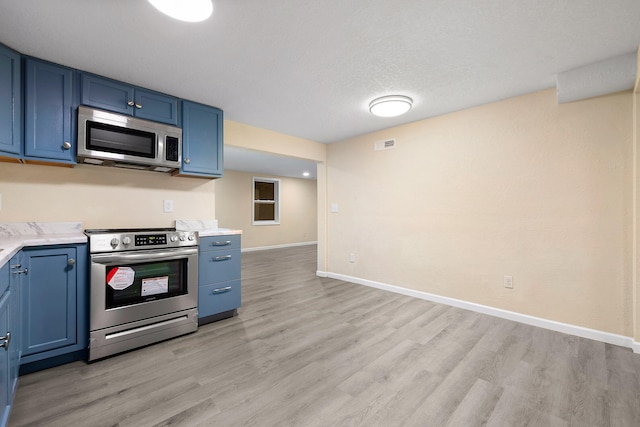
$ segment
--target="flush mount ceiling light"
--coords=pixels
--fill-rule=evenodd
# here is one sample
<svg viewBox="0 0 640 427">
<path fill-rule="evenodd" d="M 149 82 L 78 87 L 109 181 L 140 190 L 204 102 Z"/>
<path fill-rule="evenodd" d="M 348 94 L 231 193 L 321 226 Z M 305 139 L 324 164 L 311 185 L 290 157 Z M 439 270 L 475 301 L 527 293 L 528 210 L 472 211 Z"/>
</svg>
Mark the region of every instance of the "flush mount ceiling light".
<svg viewBox="0 0 640 427">
<path fill-rule="evenodd" d="M 199 22 L 205 20 L 211 16 L 213 9 L 212 0 L 148 0 L 154 7 L 172 18 L 188 22 Z"/>
<path fill-rule="evenodd" d="M 370 102 L 369 109 L 372 114 L 382 117 L 393 117 L 401 115 L 409 111 L 412 106 L 412 99 L 408 97 L 399 95 L 391 95 L 378 98 Z"/>
</svg>

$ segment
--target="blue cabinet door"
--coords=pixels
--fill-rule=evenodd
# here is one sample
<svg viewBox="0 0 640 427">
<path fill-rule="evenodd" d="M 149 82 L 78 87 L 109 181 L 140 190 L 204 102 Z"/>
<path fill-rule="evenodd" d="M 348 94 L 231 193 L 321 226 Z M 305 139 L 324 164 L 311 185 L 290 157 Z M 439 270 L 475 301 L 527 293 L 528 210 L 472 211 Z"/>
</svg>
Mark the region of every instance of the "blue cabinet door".
<svg viewBox="0 0 640 427">
<path fill-rule="evenodd" d="M 83 73 L 81 77 L 82 81 L 81 100 L 81 104 L 107 110 L 129 115 L 133 115 L 134 103 L 134 95 L 132 86 L 90 74 Z"/>
<path fill-rule="evenodd" d="M 135 90 L 135 108 L 134 115 L 139 118 L 166 123 L 172 125 L 177 125 L 177 98 L 168 95 L 137 88 Z"/>
<path fill-rule="evenodd" d="M 25 360 L 31 355 L 59 348 L 76 344 L 77 340 L 76 327 L 77 312 L 76 281 L 76 248 L 72 247 L 58 248 L 28 249 L 23 250 L 24 261 L 23 265 L 29 272 L 23 276 L 22 297 L 22 353 Z"/>
<path fill-rule="evenodd" d="M 182 101 L 183 154 L 181 174 L 208 177 L 222 177 L 223 173 L 223 112 L 216 108 L 188 101 Z"/>
<path fill-rule="evenodd" d="M 26 59 L 25 64 L 25 157 L 48 161 L 56 161 L 68 163 L 75 163 L 76 151 L 73 128 L 73 79 L 74 71 L 68 68 L 33 59 Z"/>
<path fill-rule="evenodd" d="M 20 56 L 18 53 L 0 45 L 0 154 L 7 154 L 11 156 L 19 156 L 21 153 L 22 141 L 22 104 L 21 67 Z"/>
<path fill-rule="evenodd" d="M 21 302 L 20 298 L 22 270 L 21 261 L 22 263 L 22 252 L 20 252 L 11 259 L 9 264 L 11 273 L 9 278 L 10 288 L 9 321 L 10 329 L 12 332 L 11 345 L 9 351 L 9 390 L 11 402 L 16 391 L 19 373 L 20 362 L 22 350 L 20 344 L 21 335 L 20 331 L 21 323 Z"/>
</svg>

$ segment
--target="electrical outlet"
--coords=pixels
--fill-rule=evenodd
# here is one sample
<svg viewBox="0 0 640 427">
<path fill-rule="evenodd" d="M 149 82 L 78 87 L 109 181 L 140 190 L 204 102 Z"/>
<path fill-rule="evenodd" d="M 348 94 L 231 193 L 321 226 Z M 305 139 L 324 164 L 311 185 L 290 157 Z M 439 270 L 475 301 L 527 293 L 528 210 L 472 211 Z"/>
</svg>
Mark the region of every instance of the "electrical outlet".
<svg viewBox="0 0 640 427">
<path fill-rule="evenodd" d="M 351 263 L 355 263 L 355 255 L 354 253 L 350 253 L 349 256 L 349 262 Z"/>
<path fill-rule="evenodd" d="M 174 204 L 173 200 L 164 200 L 163 207 L 164 212 L 166 213 L 173 212 L 174 210 Z"/>
<path fill-rule="evenodd" d="M 509 275 L 505 275 L 504 278 L 504 287 L 506 288 L 513 289 L 513 276 Z"/>
</svg>

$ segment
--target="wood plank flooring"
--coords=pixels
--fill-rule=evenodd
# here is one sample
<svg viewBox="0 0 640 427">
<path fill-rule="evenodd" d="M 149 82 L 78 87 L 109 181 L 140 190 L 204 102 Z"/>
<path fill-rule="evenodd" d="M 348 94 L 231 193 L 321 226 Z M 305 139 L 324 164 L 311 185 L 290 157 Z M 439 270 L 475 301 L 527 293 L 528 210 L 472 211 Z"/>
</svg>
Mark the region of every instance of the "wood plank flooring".
<svg viewBox="0 0 640 427">
<path fill-rule="evenodd" d="M 316 246 L 243 253 L 243 306 L 236 317 L 201 327 L 198 332 L 90 364 L 78 362 L 21 377 L 9 426 L 472 426 L 640 426 L 640 356 L 626 349 L 341 281 L 316 277 Z"/>
</svg>

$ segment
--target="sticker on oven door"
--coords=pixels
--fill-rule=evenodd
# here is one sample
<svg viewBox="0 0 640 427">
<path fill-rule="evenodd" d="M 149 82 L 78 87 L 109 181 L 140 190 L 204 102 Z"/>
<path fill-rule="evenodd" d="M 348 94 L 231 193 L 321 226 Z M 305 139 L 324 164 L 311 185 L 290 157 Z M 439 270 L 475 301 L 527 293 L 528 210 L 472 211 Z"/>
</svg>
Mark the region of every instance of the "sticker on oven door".
<svg viewBox="0 0 640 427">
<path fill-rule="evenodd" d="M 106 277 L 106 281 L 109 286 L 115 290 L 121 290 L 125 289 L 130 286 L 134 283 L 135 275 L 135 271 L 130 267 L 116 267 L 109 271 Z"/>
<path fill-rule="evenodd" d="M 141 296 L 146 296 L 159 294 L 168 292 L 169 276 L 160 276 L 162 277 L 148 278 L 142 280 L 142 285 Z"/>
</svg>

